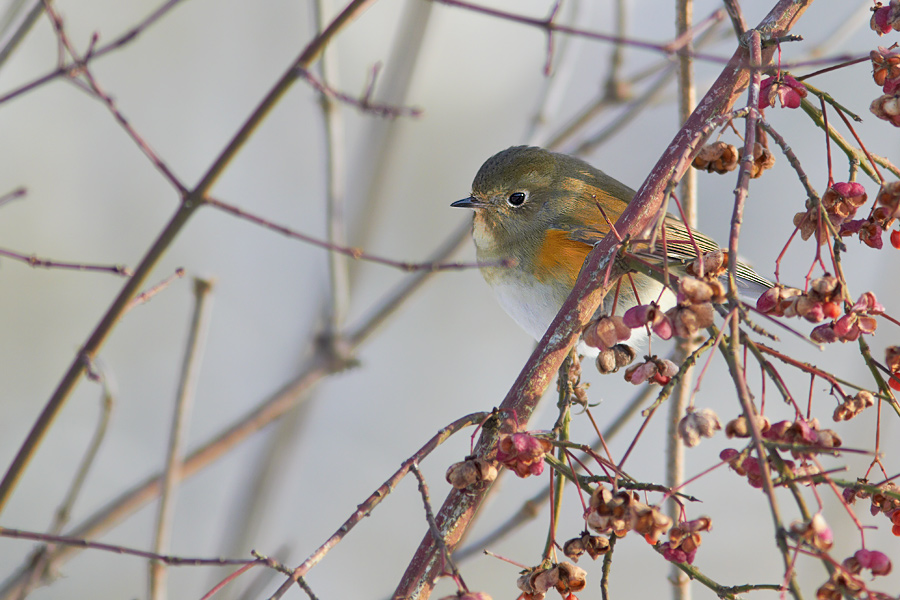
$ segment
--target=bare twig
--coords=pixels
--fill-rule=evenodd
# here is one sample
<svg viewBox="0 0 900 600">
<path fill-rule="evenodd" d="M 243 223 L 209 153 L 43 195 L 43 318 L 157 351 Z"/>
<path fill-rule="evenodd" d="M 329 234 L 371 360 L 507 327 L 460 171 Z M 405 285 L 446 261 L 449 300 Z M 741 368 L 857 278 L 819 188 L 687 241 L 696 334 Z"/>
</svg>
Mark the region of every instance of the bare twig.
<svg viewBox="0 0 900 600">
<path fill-rule="evenodd" d="M 767 495 L 774 525 L 776 542 L 782 553 L 785 566 L 785 576 L 791 592 L 797 600 L 801 599 L 800 593 L 792 567 L 792 562 L 787 552 L 783 526 L 767 459 L 768 455 L 764 447 L 755 409 L 747 383 L 745 369 L 741 369 L 740 350 L 740 319 L 738 310 L 734 310 L 730 319 L 730 336 L 725 354 L 744 414 L 750 427 L 762 475 L 763 487 Z M 753 149 L 756 139 L 758 113 L 754 108 L 758 105 L 760 78 L 760 71 L 754 70 L 751 75 L 752 81 L 749 89 L 747 106 L 752 109 L 746 120 L 745 135 L 745 145 L 738 176 L 729 240 L 728 282 L 730 303 L 736 308 L 738 303 L 736 277 L 739 238 L 743 215 L 744 205 L 748 191 L 751 169 L 753 162 Z M 749 38 L 752 65 L 763 65 L 760 31 L 751 30 Z"/>
<path fill-rule="evenodd" d="M 3 66 L 43 13 L 44 5 L 42 0 L 35 0 L 31 8 L 2 48 L 0 48 L 0 68 L 4 67 Z M 8 21 L 4 23 L 4 28 L 12 23 Z M 8 11 L 12 11 L 13 7 L 9 7 Z"/>
<path fill-rule="evenodd" d="M 747 24 L 740 5 L 737 0 L 724 0 L 723 3 L 730 19 L 737 38 L 742 39 L 747 29 Z"/>
<path fill-rule="evenodd" d="M 154 545 L 154 553 L 162 555 L 168 553 L 178 484 L 181 479 L 180 472 L 183 467 L 183 448 L 188 430 L 199 368 L 202 361 L 210 314 L 210 298 L 213 282 L 197 278 L 194 282 L 195 303 L 174 411 L 162 484 Z M 151 561 L 149 565 L 149 597 L 153 600 L 164 600 L 166 596 L 167 571 L 163 562 Z"/>
<path fill-rule="evenodd" d="M 323 92 L 320 102 L 325 138 L 326 208 L 326 241 L 333 246 L 347 246 L 345 207 L 347 160 L 345 138 L 345 123 L 341 110 L 331 96 Z M 349 268 L 346 255 L 332 251 L 328 256 L 330 296 L 326 313 L 325 335 L 333 338 L 342 325 L 349 302 Z M 319 66 L 324 83 L 336 84 L 338 77 L 337 59 L 333 52 L 324 51 L 319 62 Z M 323 29 L 326 25 L 325 12 L 330 3 L 325 0 L 316 0 L 313 4 L 317 28 Z"/>
<path fill-rule="evenodd" d="M 99 360 L 91 368 L 97 371 L 102 390 L 102 402 L 98 423 L 91 441 L 77 470 L 68 493 L 58 509 L 53 523 L 49 529 L 49 535 L 59 535 L 69 520 L 73 508 L 95 459 L 106 434 L 112 412 L 114 401 L 113 385 L 108 374 L 99 365 Z M 25 598 L 30 592 L 48 572 L 47 565 L 49 561 L 49 556 L 53 551 L 55 546 L 51 544 L 42 547 L 35 554 L 31 562 L 32 566 L 30 578 L 21 589 L 18 598 Z"/>
<path fill-rule="evenodd" d="M 27 194 L 27 190 L 23 187 L 20 187 L 0 196 L 0 206 L 17 199 L 22 198 Z"/>
<path fill-rule="evenodd" d="M 86 52 L 82 55 L 75 48 L 66 33 L 62 18 L 49 1 L 45 1 L 45 10 L 52 22 L 58 39 L 60 52 L 58 68 L 63 69 L 66 63 L 65 53 L 70 57 L 75 64 L 82 65 L 78 69 L 67 71 L 66 75 L 72 83 L 103 102 L 126 132 L 145 155 L 170 184 L 177 190 L 182 197 L 187 193 L 187 189 L 163 160 L 149 145 L 141 135 L 133 128 L 128 120 L 119 109 L 113 99 L 101 88 L 90 70 L 88 63 L 99 38 L 97 34 L 93 36 Z"/>
<path fill-rule="evenodd" d="M 627 102 L 623 112 L 600 131 L 588 138 L 573 150 L 576 155 L 589 152 L 605 142 L 628 123 L 632 122 L 642 110 L 648 107 L 658 100 L 678 71 L 677 63 L 666 57 L 652 68 L 645 71 L 624 81 L 608 79 L 603 94 L 567 123 L 548 143 L 548 147 L 558 147 L 601 112 L 609 107 Z M 717 28 L 713 27 L 702 32 L 695 42 L 695 47 L 704 47 L 718 37 Z M 642 79 L 659 74 L 639 96 L 632 97 L 631 88 Z"/>
<path fill-rule="evenodd" d="M 0 249 L 0 256 L 4 256 L 27 264 L 32 267 L 55 268 L 59 269 L 96 272 L 105 272 L 125 277 L 132 276 L 130 271 L 125 265 L 98 265 L 57 261 L 49 259 L 40 258 L 35 255 L 27 255 L 4 249 Z"/>
<path fill-rule="evenodd" d="M 161 555 L 151 552 L 116 545 L 90 541 L 79 537 L 52 535 L 15 529 L 0 527 L 0 537 L 15 538 L 87 549 L 92 549 L 133 556 L 160 561 L 173 566 L 211 566 L 238 565 L 254 563 L 257 559 L 202 558 L 197 558 Z"/>
<path fill-rule="evenodd" d="M 109 43 L 93 50 L 89 58 L 93 60 L 127 45 L 134 41 L 149 28 L 184 0 L 168 0 L 136 25 L 126 32 Z M 5 94 L 0 96 L 0 104 L 24 94 L 60 77 L 69 76 L 78 72 L 84 65 L 77 62 L 70 62 L 58 66 L 55 70 L 31 81 Z M 37 1 L 43 8 L 44 0 Z"/>
<path fill-rule="evenodd" d="M 499 267 L 506 267 L 511 266 L 511 259 L 503 260 L 493 263 L 433 263 L 425 262 L 421 263 L 397 261 L 370 254 L 359 248 L 337 246 L 326 241 L 312 237 L 289 228 L 272 222 L 217 199 L 209 198 L 207 204 L 255 224 L 262 226 L 286 236 L 295 239 L 359 260 L 367 261 L 388 266 L 409 272 L 414 271 L 439 271 L 472 269 L 486 266 Z"/>
<path fill-rule="evenodd" d="M 182 268 L 177 268 L 173 273 L 157 284 L 138 294 L 134 297 L 127 307 L 126 311 L 145 303 L 152 299 L 152 298 L 166 289 L 175 281 L 185 276 L 185 270 Z"/>
<path fill-rule="evenodd" d="M 531 26 L 544 30 L 547 34 L 560 33 L 601 41 L 611 42 L 666 54 L 673 54 L 685 52 L 684 46 L 689 40 L 685 38 L 677 38 L 671 42 L 662 44 L 638 40 L 620 36 L 614 36 L 560 24 L 554 21 L 551 15 L 543 19 L 535 18 L 474 4 L 463 0 L 431 0 L 445 4 L 454 6 L 505 20 Z M 693 53 L 694 58 L 720 63 L 729 62 L 726 58 Z"/>
<path fill-rule="evenodd" d="M 418 488 L 422 499 L 429 528 L 433 535 L 440 536 L 440 532 L 435 519 L 432 508 L 427 485 L 423 476 L 417 464 L 412 464 L 410 470 L 418 481 Z M 467 592 L 468 590 L 457 567 L 445 544 L 443 550 L 443 559 L 445 568 L 449 568 L 451 575 L 459 587 L 461 592 Z"/>
<path fill-rule="evenodd" d="M 323 81 L 319 80 L 313 73 L 305 69 L 298 69 L 297 74 L 323 95 L 327 98 L 336 100 L 357 108 L 362 112 L 376 116 L 391 119 L 401 117 L 420 117 L 423 109 L 417 107 L 395 106 L 371 100 L 371 86 L 366 94 L 358 98 L 336 90 Z"/>
</svg>

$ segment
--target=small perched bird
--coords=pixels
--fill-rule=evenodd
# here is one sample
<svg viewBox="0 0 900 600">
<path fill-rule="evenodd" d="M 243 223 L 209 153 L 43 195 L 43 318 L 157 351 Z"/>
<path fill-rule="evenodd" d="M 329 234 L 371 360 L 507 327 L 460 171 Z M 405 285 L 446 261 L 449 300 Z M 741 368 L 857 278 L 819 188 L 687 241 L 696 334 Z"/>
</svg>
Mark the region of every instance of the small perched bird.
<svg viewBox="0 0 900 600">
<path fill-rule="evenodd" d="M 475 176 L 470 197 L 454 202 L 450 206 L 474 209 L 473 235 L 479 262 L 490 263 L 480 269 L 505 311 L 526 331 L 536 339 L 541 338 L 573 288 L 583 263 L 593 246 L 610 232 L 604 213 L 614 224 L 636 192 L 630 188 L 578 158 L 536 147 L 516 146 L 502 151 L 487 160 Z M 623 280 L 618 295 L 608 294 L 597 314 L 611 314 L 614 307 L 618 315 L 637 304 L 658 301 L 663 309 L 674 305 L 675 297 L 653 278 L 636 272 L 632 277 L 640 297 L 636 299 L 631 285 Z M 683 274 L 686 264 L 697 257 L 684 223 L 668 214 L 665 221 L 669 269 L 676 275 Z M 745 265 L 739 265 L 738 280 L 743 289 L 759 293 L 772 285 Z M 696 244 L 703 253 L 720 249 L 716 243 L 699 232 L 691 231 Z M 661 243 L 657 242 L 657 251 L 645 249 L 639 255 L 661 266 Z M 514 259 L 511 266 L 499 265 L 505 259 Z"/>
</svg>

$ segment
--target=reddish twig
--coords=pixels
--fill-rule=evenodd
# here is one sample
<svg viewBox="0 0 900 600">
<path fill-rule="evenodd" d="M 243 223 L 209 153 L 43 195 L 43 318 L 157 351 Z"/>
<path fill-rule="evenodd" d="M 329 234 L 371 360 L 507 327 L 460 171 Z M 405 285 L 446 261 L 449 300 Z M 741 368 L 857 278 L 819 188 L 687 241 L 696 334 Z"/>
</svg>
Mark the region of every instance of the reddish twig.
<svg viewBox="0 0 900 600">
<path fill-rule="evenodd" d="M 27 193 L 27 191 L 24 187 L 20 187 L 0 196 L 0 207 L 7 203 L 14 200 L 24 197 Z"/>
<path fill-rule="evenodd" d="M 255 559 L 201 558 L 190 558 L 159 554 L 122 546 L 91 541 L 76 537 L 53 535 L 15 529 L 0 527 L 0 537 L 5 537 L 92 549 L 156 560 L 174 566 L 210 566 L 241 565 L 257 562 Z"/>
<path fill-rule="evenodd" d="M 120 48 L 134 41 L 144 32 L 184 0 L 168 0 L 129 30 L 109 43 L 93 50 L 88 60 L 93 60 Z M 74 75 L 86 65 L 75 61 L 60 65 L 53 71 L 35 79 L 5 94 L 0 97 L 0 104 L 24 94 L 60 77 Z"/>
<path fill-rule="evenodd" d="M 32 267 L 54 268 L 70 270 L 98 272 L 106 272 L 125 277 L 131 276 L 131 272 L 125 265 L 97 265 L 82 263 L 63 262 L 40 258 L 35 255 L 27 255 L 4 249 L 0 249 L 0 256 L 4 256 L 27 264 Z"/>
<path fill-rule="evenodd" d="M 229 583 L 233 581 L 253 567 L 259 564 L 263 564 L 263 560 L 258 560 L 241 567 L 227 576 L 206 593 L 202 596 L 200 600 L 207 600 L 217 593 Z"/>
<path fill-rule="evenodd" d="M 178 268 L 175 272 L 161 282 L 138 294 L 134 297 L 127 307 L 126 311 L 131 309 L 141 304 L 145 303 L 164 290 L 176 280 L 184 277 L 186 271 L 182 268 Z"/>
<path fill-rule="evenodd" d="M 364 94 L 358 98 L 334 89 L 318 78 L 309 69 L 297 69 L 296 74 L 306 81 L 314 88 L 322 94 L 345 104 L 358 108 L 361 112 L 384 118 L 411 117 L 415 118 L 421 116 L 423 110 L 417 107 L 393 106 L 372 101 L 372 93 L 374 89 L 375 76 L 374 75 Z"/>
<path fill-rule="evenodd" d="M 305 242 L 330 251 L 346 255 L 354 259 L 367 261 L 399 269 L 407 272 L 418 271 L 437 271 L 460 270 L 485 267 L 511 267 L 514 259 L 507 259 L 490 263 L 420 263 L 397 261 L 380 257 L 366 252 L 359 248 L 340 246 L 296 231 L 292 229 L 272 222 L 227 203 L 210 197 L 205 203 L 237 217 L 277 232 L 288 237 Z"/>
</svg>

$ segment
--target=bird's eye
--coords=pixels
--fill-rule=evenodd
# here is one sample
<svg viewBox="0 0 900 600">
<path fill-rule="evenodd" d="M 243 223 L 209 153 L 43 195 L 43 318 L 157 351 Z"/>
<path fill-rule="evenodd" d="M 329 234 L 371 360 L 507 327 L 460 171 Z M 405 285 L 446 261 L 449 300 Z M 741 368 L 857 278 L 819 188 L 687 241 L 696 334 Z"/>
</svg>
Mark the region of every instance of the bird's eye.
<svg viewBox="0 0 900 600">
<path fill-rule="evenodd" d="M 525 202 L 526 198 L 526 194 L 523 192 L 514 192 L 508 197 L 507 202 L 510 206 L 517 207 L 521 206 Z"/>
</svg>

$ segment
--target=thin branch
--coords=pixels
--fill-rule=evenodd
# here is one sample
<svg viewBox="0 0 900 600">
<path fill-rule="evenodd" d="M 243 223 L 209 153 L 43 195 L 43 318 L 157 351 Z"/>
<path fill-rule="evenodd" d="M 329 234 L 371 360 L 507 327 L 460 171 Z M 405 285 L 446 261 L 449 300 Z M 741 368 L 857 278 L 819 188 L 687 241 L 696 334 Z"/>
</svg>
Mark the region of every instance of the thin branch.
<svg viewBox="0 0 900 600">
<path fill-rule="evenodd" d="M 0 50 L 0 68 L 4 67 L 3 66 L 24 38 L 25 38 L 42 14 L 44 9 L 44 5 L 42 0 L 35 0 L 31 9 L 10 37 L 6 44 Z M 11 24 L 8 20 L 4 25 L 4 29 Z M 9 11 L 15 10 L 10 6 Z"/>
<path fill-rule="evenodd" d="M 462 0 L 432 0 L 431 1 L 454 6 L 516 23 L 532 26 L 551 34 L 556 32 L 601 41 L 624 45 L 667 54 L 679 54 L 688 52 L 683 48 L 684 39 L 677 38 L 669 43 L 661 44 L 634 39 L 619 37 L 557 24 L 550 19 L 540 19 L 478 5 Z M 827 58 L 820 58 L 780 64 L 784 69 L 797 68 L 822 64 L 829 65 L 855 58 L 847 55 L 838 55 Z M 781 43 L 802 41 L 803 37 L 796 35 L 774 35 L 763 41 L 767 51 Z M 689 54 L 695 59 L 720 64 L 731 64 L 733 59 L 694 52 Z M 739 68 L 766 70 L 768 66 L 751 67 L 748 63 L 743 63 Z M 766 23 L 766 27 L 773 29 L 772 24 Z"/>
<path fill-rule="evenodd" d="M 730 335 L 724 352 L 743 411 L 752 433 L 752 437 L 760 466 L 763 488 L 767 496 L 775 530 L 776 543 L 781 551 L 785 566 L 785 576 L 792 594 L 797 600 L 801 597 L 786 546 L 783 526 L 761 432 L 756 417 L 757 412 L 748 387 L 745 369 L 741 368 L 740 351 L 740 314 L 735 310 L 729 320 Z M 737 293 L 736 276 L 739 238 L 745 201 L 748 193 L 751 167 L 753 163 L 753 147 L 756 142 L 758 111 L 752 109 L 758 105 L 761 73 L 755 70 L 751 75 L 752 83 L 749 89 L 747 105 L 751 110 L 746 120 L 745 145 L 738 177 L 729 240 L 728 282 L 730 303 L 737 307 Z M 751 61 L 755 65 L 763 64 L 760 33 L 754 29 L 750 34 Z"/>
<path fill-rule="evenodd" d="M 102 403 L 98 423 L 90 443 L 72 481 L 69 491 L 57 511 L 53 523 L 49 529 L 49 535 L 59 535 L 69 521 L 71 513 L 85 481 L 105 437 L 111 416 L 114 403 L 113 385 L 108 374 L 99 365 L 99 360 L 92 366 L 92 370 L 97 372 L 97 378 L 100 382 L 102 390 Z M 18 597 L 24 599 L 48 571 L 49 556 L 53 551 L 55 546 L 51 544 L 42 547 L 35 553 L 31 561 L 31 574 L 28 580 L 23 586 Z"/>
<path fill-rule="evenodd" d="M 197 278 L 194 281 L 194 290 L 195 302 L 173 415 L 157 519 L 154 547 L 154 552 L 161 555 L 167 553 L 169 549 L 178 484 L 181 479 L 180 472 L 183 467 L 183 453 L 197 382 L 197 378 L 207 335 L 210 312 L 211 293 L 213 282 Z M 153 600 L 164 600 L 166 596 L 167 571 L 163 562 L 151 561 L 149 565 L 149 597 Z"/>
<path fill-rule="evenodd" d="M 130 310 L 137 306 L 147 302 L 170 286 L 175 281 L 185 276 L 185 269 L 179 267 L 173 273 L 157 284 L 144 291 L 137 294 L 127 306 L 126 311 Z"/>
<path fill-rule="evenodd" d="M 99 37 L 96 32 L 92 37 L 87 50 L 83 55 L 77 51 L 66 33 L 62 18 L 49 1 L 45 1 L 45 11 L 52 21 L 58 40 L 61 55 L 59 61 L 59 68 L 63 67 L 65 63 L 63 52 L 67 53 L 74 63 L 81 65 L 81 68 L 66 73 L 67 78 L 78 87 L 104 103 L 129 136 L 155 167 L 173 187 L 177 190 L 182 197 L 187 193 L 187 189 L 162 159 L 137 132 L 117 106 L 115 102 L 100 86 L 94 77 L 88 65 Z"/>
<path fill-rule="evenodd" d="M 240 565 L 254 563 L 257 559 L 202 558 L 183 557 L 167 555 L 160 555 L 155 553 L 122 546 L 89 541 L 80 537 L 52 535 L 15 529 L 0 527 L 0 537 L 15 538 L 79 548 L 99 550 L 118 554 L 136 556 L 142 558 L 160 561 L 173 566 L 211 566 Z"/>
<path fill-rule="evenodd" d="M 168 0 L 129 30 L 109 43 L 94 49 L 89 58 L 93 60 L 120 48 L 134 41 L 150 27 L 184 0 Z M 60 65 L 53 71 L 35 79 L 5 94 L 0 96 L 0 104 L 22 95 L 58 78 L 75 74 L 86 65 L 74 61 Z M 44 5 L 43 0 L 39 0 L 38 4 Z"/>
<path fill-rule="evenodd" d="M 326 241 L 333 246 L 347 246 L 345 204 L 347 165 L 347 155 L 345 139 L 345 123 L 342 112 L 332 96 L 323 93 L 319 102 L 325 136 L 326 210 Z M 336 252 L 328 253 L 328 264 L 330 295 L 326 311 L 325 336 L 334 337 L 343 323 L 349 304 L 349 269 L 346 256 Z M 335 53 L 324 51 L 318 64 L 324 81 L 333 84 L 338 80 L 338 67 Z M 313 4 L 316 26 L 321 29 L 325 27 L 326 7 L 331 4 L 325 0 L 316 0 Z"/>
<path fill-rule="evenodd" d="M 736 0 L 724 0 L 723 3 L 730 19 L 736 36 L 738 40 L 742 39 L 748 28 L 743 12 L 738 1 Z"/>
<path fill-rule="evenodd" d="M 426 518 L 429 528 L 433 535 L 439 536 L 440 534 L 433 512 L 426 482 L 417 464 L 412 464 L 410 470 L 418 481 L 418 487 L 424 507 Z M 445 568 L 449 568 L 451 574 L 459 587 L 461 592 L 467 592 L 468 590 L 457 567 L 445 544 L 443 547 L 443 560 L 445 564 Z"/>
<path fill-rule="evenodd" d="M 27 194 L 27 190 L 23 187 L 20 187 L 0 196 L 0 206 L 2 206 L 9 202 L 17 199 L 22 198 Z"/>
<path fill-rule="evenodd" d="M 501 260 L 493 263 L 421 263 L 397 261 L 370 254 L 359 248 L 338 246 L 328 242 L 296 231 L 292 229 L 272 222 L 217 199 L 209 198 L 207 204 L 237 217 L 277 232 L 288 237 L 302 241 L 336 253 L 340 253 L 353 259 L 367 261 L 399 269 L 407 272 L 418 271 L 437 271 L 460 270 L 479 268 L 487 266 L 496 267 L 510 267 L 512 259 Z"/>
<path fill-rule="evenodd" d="M 374 83 L 374 76 L 371 84 L 363 95 L 358 98 L 336 90 L 317 78 L 313 73 L 305 69 L 298 69 L 296 74 L 327 98 L 337 100 L 345 104 L 355 107 L 364 113 L 384 118 L 392 119 L 400 117 L 407 117 L 416 118 L 422 115 L 423 110 L 418 107 L 396 106 L 373 101 L 371 95 Z"/>
<path fill-rule="evenodd" d="M 45 268 L 53 268 L 69 270 L 96 272 L 105 272 L 124 277 L 129 277 L 133 274 L 125 265 L 100 265 L 57 261 L 49 259 L 40 258 L 35 255 L 27 255 L 18 253 L 10 250 L 0 249 L 0 256 L 4 256 L 25 263 L 34 268 L 40 267 Z"/>
<path fill-rule="evenodd" d="M 557 23 L 551 17 L 543 18 L 535 18 L 478 5 L 462 0 L 431 0 L 439 3 L 457 7 L 513 22 L 531 26 L 544 30 L 547 34 L 560 33 L 644 49 L 651 50 L 666 54 L 675 54 L 685 52 L 684 47 L 690 38 L 677 38 L 671 42 L 662 44 L 615 36 L 581 29 Z M 719 63 L 727 63 L 729 59 L 722 57 L 693 53 L 693 58 Z M 719 11 L 719 19 L 724 18 L 724 14 Z"/>
<path fill-rule="evenodd" d="M 628 102 L 622 112 L 605 127 L 576 148 L 572 153 L 579 154 L 589 152 L 621 130 L 624 125 L 634 120 L 640 112 L 658 100 L 678 71 L 677 63 L 666 57 L 656 65 L 642 73 L 622 81 L 608 79 L 602 95 L 579 113 L 551 138 L 547 145 L 552 148 L 559 146 L 604 110 L 612 106 Z M 713 27 L 702 32 L 695 42 L 695 47 L 704 47 L 716 39 L 718 32 L 717 28 Z M 631 88 L 641 79 L 659 74 L 647 87 L 640 96 L 632 97 Z"/>
</svg>

